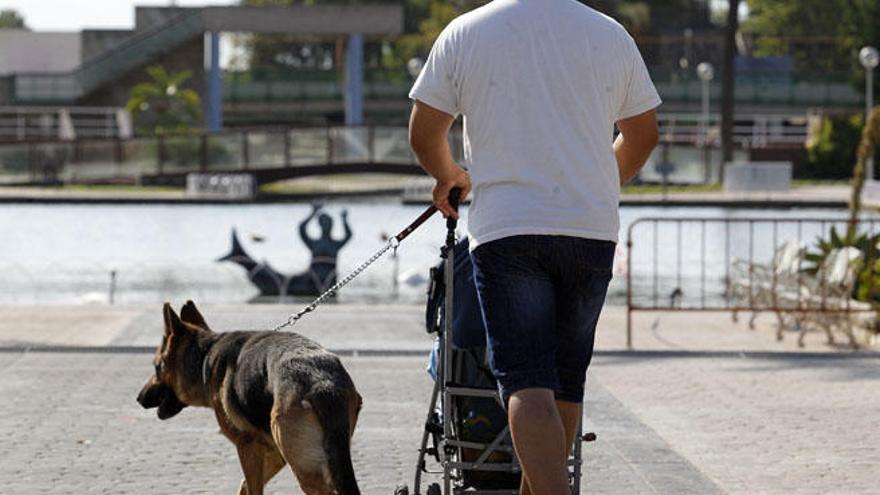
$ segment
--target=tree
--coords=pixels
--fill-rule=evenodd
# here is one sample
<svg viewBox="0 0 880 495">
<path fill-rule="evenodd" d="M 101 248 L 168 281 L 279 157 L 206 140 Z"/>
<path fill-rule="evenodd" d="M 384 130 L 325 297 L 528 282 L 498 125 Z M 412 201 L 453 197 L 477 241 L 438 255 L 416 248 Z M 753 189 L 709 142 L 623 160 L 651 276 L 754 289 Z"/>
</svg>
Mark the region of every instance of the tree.
<svg viewBox="0 0 880 495">
<path fill-rule="evenodd" d="M 330 71 L 341 66 L 341 44 L 343 40 L 341 36 L 335 41 L 329 41 L 325 38 L 312 37 L 304 35 L 265 35 L 257 34 L 248 37 L 245 42 L 245 47 L 249 53 L 248 66 L 252 69 L 271 72 L 280 70 L 301 69 L 316 71 Z M 268 6 L 296 6 L 360 4 L 377 4 L 388 3 L 388 0 L 241 0 L 241 5 L 257 7 Z M 376 59 L 380 58 L 378 46 L 374 45 L 365 47 L 365 56 L 369 59 Z"/>
<path fill-rule="evenodd" d="M 850 70 L 853 66 L 855 52 L 864 45 L 880 43 L 880 3 L 875 0 L 747 0 L 750 14 L 744 25 L 744 31 L 757 35 L 756 55 L 790 55 L 800 70 L 810 69 L 817 74 L 843 70 Z M 820 48 L 819 38 L 826 38 L 825 48 Z"/>
<path fill-rule="evenodd" d="M 187 132 L 198 126 L 201 117 L 200 98 L 197 92 L 183 86 L 192 76 L 192 72 L 187 70 L 170 74 L 160 64 L 146 68 L 150 80 L 135 85 L 130 92 L 130 98 L 126 106 L 127 110 L 132 113 L 140 133 L 154 135 Z"/>
<path fill-rule="evenodd" d="M 725 40 L 722 79 L 721 126 L 722 152 L 722 167 L 725 167 L 727 163 L 733 159 L 733 153 L 735 90 L 735 69 L 736 47 L 736 37 L 739 27 L 739 8 L 740 0 L 729 0 L 728 20 L 725 32 Z"/>
<path fill-rule="evenodd" d="M 0 29 L 27 29 L 24 19 L 16 10 L 10 9 L 0 10 Z"/>
</svg>

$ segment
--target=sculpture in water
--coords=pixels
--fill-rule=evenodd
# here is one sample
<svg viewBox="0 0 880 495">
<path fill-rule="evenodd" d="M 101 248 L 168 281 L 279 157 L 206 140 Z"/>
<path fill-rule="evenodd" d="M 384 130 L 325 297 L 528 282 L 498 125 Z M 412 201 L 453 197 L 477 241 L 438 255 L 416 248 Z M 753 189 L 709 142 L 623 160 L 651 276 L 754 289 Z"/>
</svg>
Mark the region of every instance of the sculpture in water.
<svg viewBox="0 0 880 495">
<path fill-rule="evenodd" d="M 311 213 L 299 226 L 299 233 L 303 242 L 310 251 L 312 258 L 309 268 L 303 273 L 292 275 L 281 274 L 272 268 L 268 263 L 255 261 L 243 248 L 235 230 L 232 231 L 232 248 L 230 253 L 218 260 L 234 262 L 245 269 L 250 280 L 264 296 L 288 295 L 293 296 L 316 296 L 336 283 L 336 265 L 338 253 L 351 238 L 352 234 L 345 209 L 341 214 L 345 235 L 340 241 L 332 238 L 333 218 L 322 211 L 320 205 L 313 205 Z M 316 238 L 309 237 L 307 226 L 316 217 L 322 234 Z"/>
</svg>

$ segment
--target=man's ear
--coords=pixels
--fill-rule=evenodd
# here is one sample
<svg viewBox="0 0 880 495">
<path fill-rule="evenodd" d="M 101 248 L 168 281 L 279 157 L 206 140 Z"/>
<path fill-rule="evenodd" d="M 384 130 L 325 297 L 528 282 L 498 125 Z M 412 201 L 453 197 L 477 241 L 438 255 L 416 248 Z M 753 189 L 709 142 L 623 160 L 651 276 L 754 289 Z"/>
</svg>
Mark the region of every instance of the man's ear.
<svg viewBox="0 0 880 495">
<path fill-rule="evenodd" d="M 181 310 L 180 315 L 181 320 L 187 323 L 205 330 L 211 331 L 204 318 L 191 300 L 188 300 Z"/>
<path fill-rule="evenodd" d="M 163 311 L 165 326 L 165 335 L 169 336 L 174 334 L 178 334 L 186 330 L 185 329 L 184 325 L 169 303 L 166 302 L 163 307 Z"/>
</svg>

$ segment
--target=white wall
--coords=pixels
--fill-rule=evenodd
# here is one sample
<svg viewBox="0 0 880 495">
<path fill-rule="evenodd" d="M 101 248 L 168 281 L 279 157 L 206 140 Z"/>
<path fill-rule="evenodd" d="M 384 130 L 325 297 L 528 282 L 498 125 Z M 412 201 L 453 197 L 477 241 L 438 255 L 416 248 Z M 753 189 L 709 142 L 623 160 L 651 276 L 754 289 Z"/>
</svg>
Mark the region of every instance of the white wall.
<svg viewBox="0 0 880 495">
<path fill-rule="evenodd" d="M 80 34 L 76 32 L 34 32 L 23 30 L 1 29 L 0 34 L 0 75 L 5 75 L 28 72 L 67 72 L 79 66 L 81 61 L 81 51 Z"/>
</svg>

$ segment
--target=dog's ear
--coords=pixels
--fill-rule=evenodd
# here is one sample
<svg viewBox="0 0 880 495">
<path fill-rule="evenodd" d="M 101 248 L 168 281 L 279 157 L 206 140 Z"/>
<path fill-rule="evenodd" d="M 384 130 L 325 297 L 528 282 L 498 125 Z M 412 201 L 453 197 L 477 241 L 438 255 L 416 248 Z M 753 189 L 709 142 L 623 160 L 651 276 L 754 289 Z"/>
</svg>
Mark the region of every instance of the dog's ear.
<svg viewBox="0 0 880 495">
<path fill-rule="evenodd" d="M 185 326 L 173 309 L 170 303 L 166 302 L 163 308 L 163 312 L 165 325 L 165 335 L 170 336 L 174 334 L 178 334 L 185 331 Z"/>
<path fill-rule="evenodd" d="M 181 310 L 180 315 L 181 320 L 189 324 L 193 325 L 202 329 L 210 331 L 209 327 L 201 313 L 200 313 L 193 302 L 194 301 L 188 300 Z"/>
</svg>

